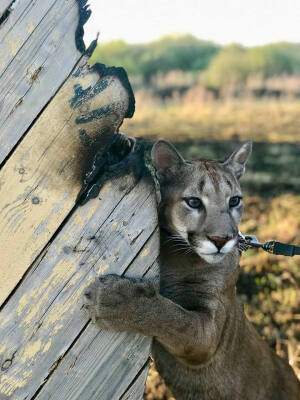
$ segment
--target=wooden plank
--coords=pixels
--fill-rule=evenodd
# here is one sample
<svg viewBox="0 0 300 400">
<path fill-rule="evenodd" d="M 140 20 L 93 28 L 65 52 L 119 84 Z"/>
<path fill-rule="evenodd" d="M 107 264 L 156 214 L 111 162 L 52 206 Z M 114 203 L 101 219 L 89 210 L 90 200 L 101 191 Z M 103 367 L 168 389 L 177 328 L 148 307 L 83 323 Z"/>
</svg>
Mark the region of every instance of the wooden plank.
<svg viewBox="0 0 300 400">
<path fill-rule="evenodd" d="M 49 384 L 47 383 L 36 399 L 51 400 L 61 399 L 66 400 L 96 399 L 107 400 L 117 400 L 121 398 L 124 392 L 138 373 L 144 366 L 150 351 L 150 339 L 145 337 L 124 333 L 108 333 L 100 330 L 95 326 L 90 326 L 86 333 L 88 336 L 88 342 L 81 337 L 82 341 L 74 346 L 74 355 L 72 347 L 73 360 L 71 363 L 62 361 L 59 365 L 59 373 L 55 374 L 55 379 L 59 377 Z M 82 361 L 76 370 L 78 358 Z M 141 390 L 139 399 L 142 395 L 144 390 Z M 54 381 L 59 384 L 55 386 Z M 92 336 L 94 340 L 90 342 Z M 64 389 L 67 386 L 69 390 Z"/>
<path fill-rule="evenodd" d="M 0 319 L 0 357 L 2 369 L 0 376 L 0 395 L 20 399 L 30 399 L 42 385 L 67 351 L 79 337 L 83 338 L 74 349 L 86 348 L 86 339 L 100 334 L 91 327 L 83 331 L 87 322 L 87 317 L 79 311 L 82 291 L 100 273 L 124 273 L 134 259 L 133 272 L 142 266 L 144 272 L 151 266 L 157 257 L 158 245 L 155 191 L 151 181 L 143 179 L 134 187 L 134 178 L 129 176 L 106 184 L 99 195 L 102 200 L 97 199 L 78 209 L 72 216 L 53 241 L 40 261 L 35 264 L 2 311 Z M 135 342 L 128 342 L 128 351 L 135 357 L 133 343 L 140 343 L 141 352 L 137 352 L 137 359 L 141 356 L 144 362 L 149 349 L 144 343 L 145 338 L 130 338 Z M 87 362 L 81 372 L 81 383 L 86 379 Z M 127 375 L 124 367 L 116 365 L 116 373 L 121 370 Z M 101 348 L 98 354 L 103 354 L 107 349 Z M 97 394 L 93 393 L 91 399 L 98 399 Z M 103 336 L 98 344 L 105 343 Z M 120 345 L 125 340 L 121 334 Z M 99 381 L 93 375 L 94 384 Z M 147 241 L 149 245 L 140 250 Z M 93 362 L 89 355 L 86 359 Z M 124 182 L 127 189 L 124 193 Z M 110 351 L 109 358 L 114 356 Z M 41 392 L 46 389 L 47 382 Z M 99 373 L 103 374 L 103 368 Z"/>
<path fill-rule="evenodd" d="M 141 399 L 149 366 L 148 361 L 151 344 L 151 339 L 130 333 L 115 333 L 101 330 L 91 322 L 72 347 L 68 351 L 36 398 L 36 400 L 54 400 L 58 398 L 65 400 L 96 399 L 107 400 L 117 400 L 124 397 L 132 399 L 128 394 L 134 394 L 137 399 Z M 148 270 L 151 263 L 158 255 L 158 231 L 148 240 L 140 254 L 129 267 L 125 275 L 132 277 L 139 277 L 144 274 L 145 279 L 158 282 L 158 267 L 157 263 Z M 141 377 L 135 382 L 138 373 Z M 81 371 L 85 371 L 84 376 Z"/>
<path fill-rule="evenodd" d="M 149 359 L 148 361 L 145 365 L 142 370 L 140 370 L 139 374 L 135 379 L 132 384 L 125 393 L 121 396 L 120 400 L 141 400 L 142 398 L 145 387 L 147 377 L 150 364 L 150 363 Z"/>
<path fill-rule="evenodd" d="M 128 109 L 129 103 L 128 93 L 121 81 L 116 76 L 108 74 L 99 79 L 99 74 L 89 68 L 84 58 L 76 70 L 63 86 L 10 158 L 0 172 L 0 250 L 2 257 L 0 276 L 0 305 L 4 301 L 70 211 L 81 186 L 81 177 L 87 163 L 95 151 L 103 150 L 121 123 Z"/>
<path fill-rule="evenodd" d="M 7 18 L 0 26 L 0 50 L 3 55 L 1 58 L 0 71 L 0 76 L 18 52 L 26 42 L 34 30 L 45 16 L 56 0 L 46 0 L 38 7 L 36 3 L 32 2 L 32 0 L 20 0 L 12 4 L 12 6 L 7 8 L 9 13 Z"/>
<path fill-rule="evenodd" d="M 76 0 L 67 1 L 63 0 L 45 0 L 37 2 L 30 0 L 20 0 L 8 19 L 0 28 L 0 85 L 1 89 L 0 110 L 0 163 L 2 162 L 25 132 L 43 108 L 54 95 L 70 73 L 82 55 L 76 48 L 75 41 L 75 32 L 79 23 L 78 6 Z"/>
<path fill-rule="evenodd" d="M 78 15 L 77 0 L 46 0 L 42 2 L 31 0 L 19 0 L 6 20 L 0 24 L 0 162 L 6 161 L 0 175 L 0 235 L 2 261 L 0 276 L 0 304 L 5 301 L 0 316 L 0 399 L 73 398 L 80 399 L 83 392 L 92 399 L 117 399 L 129 392 L 141 398 L 151 342 L 149 338 L 134 335 L 103 332 L 91 324 L 84 313 L 80 311 L 82 290 L 98 275 L 105 273 L 127 273 L 131 276 L 157 277 L 158 237 L 155 191 L 152 180 L 146 177 L 137 183 L 133 173 L 111 181 L 103 187 L 99 198 L 78 209 L 74 202 L 82 182 L 82 175 L 95 154 L 102 155 L 126 116 L 131 116 L 134 110 L 134 98 L 126 76 L 122 70 L 100 66 L 88 67 L 86 58 L 82 58 L 73 74 L 66 80 L 67 76 L 82 56 L 76 47 L 75 30 L 82 24 L 87 14 Z M 21 137 L 21 142 L 12 154 L 12 150 Z M 24 138 L 23 136 L 33 121 L 33 126 Z M 81 11 L 86 3 L 82 0 Z M 15 287 L 13 295 L 7 298 Z"/>
</svg>

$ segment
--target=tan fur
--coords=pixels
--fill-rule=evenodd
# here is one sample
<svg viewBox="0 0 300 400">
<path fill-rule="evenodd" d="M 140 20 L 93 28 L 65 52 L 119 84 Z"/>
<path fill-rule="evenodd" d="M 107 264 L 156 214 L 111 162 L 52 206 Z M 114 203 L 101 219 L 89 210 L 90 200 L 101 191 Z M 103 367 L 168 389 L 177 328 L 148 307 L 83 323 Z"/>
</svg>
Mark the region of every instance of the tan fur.
<svg viewBox="0 0 300 400">
<path fill-rule="evenodd" d="M 150 282 L 137 281 L 109 275 L 101 278 L 91 285 L 85 293 L 85 307 L 93 318 L 103 327 L 121 331 L 127 330 L 154 337 L 153 354 L 158 370 L 178 400 L 300 400 L 300 389 L 296 376 L 286 361 L 278 357 L 259 336 L 245 316 L 242 305 L 236 297 L 236 286 L 239 270 L 239 253 L 235 243 L 242 212 L 242 203 L 234 207 L 229 206 L 230 198 L 241 195 L 238 179 L 244 172 L 244 167 L 252 147 L 249 142 L 223 162 L 209 161 L 185 162 L 172 146 L 160 140 L 154 147 L 152 156 L 161 188 L 162 199 L 159 212 L 161 231 L 160 270 L 161 274 L 159 294 Z M 191 207 L 190 197 L 202 199 L 199 208 Z M 214 237 L 222 239 L 217 249 Z"/>
</svg>

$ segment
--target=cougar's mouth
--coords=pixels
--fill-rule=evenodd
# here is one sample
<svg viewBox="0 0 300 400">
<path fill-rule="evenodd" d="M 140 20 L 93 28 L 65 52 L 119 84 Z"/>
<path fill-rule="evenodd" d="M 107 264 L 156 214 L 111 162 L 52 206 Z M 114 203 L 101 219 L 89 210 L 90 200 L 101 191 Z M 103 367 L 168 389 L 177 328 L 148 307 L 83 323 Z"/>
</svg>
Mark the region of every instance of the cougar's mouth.
<svg viewBox="0 0 300 400">
<path fill-rule="evenodd" d="M 204 240 L 199 243 L 198 246 L 193 246 L 195 252 L 202 258 L 209 263 L 214 263 L 218 262 L 227 254 L 231 252 L 234 248 L 237 242 L 237 238 L 233 238 L 228 241 L 223 247 L 219 248 L 215 245 L 215 244 L 208 240 Z"/>
</svg>

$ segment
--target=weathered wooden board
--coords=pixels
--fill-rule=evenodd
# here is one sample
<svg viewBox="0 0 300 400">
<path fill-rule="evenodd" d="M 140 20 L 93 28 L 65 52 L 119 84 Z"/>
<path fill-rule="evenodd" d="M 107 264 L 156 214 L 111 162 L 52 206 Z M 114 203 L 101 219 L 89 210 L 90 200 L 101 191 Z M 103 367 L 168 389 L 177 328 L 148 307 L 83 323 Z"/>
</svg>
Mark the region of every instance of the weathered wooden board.
<svg viewBox="0 0 300 400">
<path fill-rule="evenodd" d="M 78 4 L 76 0 L 45 0 L 41 1 L 19 0 L 4 23 L 0 25 L 0 85 L 1 89 L 0 108 L 0 165 L 43 108 L 55 94 L 82 55 L 76 48 L 75 34 L 79 21 Z"/>
<path fill-rule="evenodd" d="M 96 276 L 106 273 L 128 274 L 128 276 L 145 276 L 149 279 L 157 279 L 158 235 L 155 190 L 151 178 L 145 176 L 137 181 L 134 172 L 107 182 L 97 198 L 80 207 L 74 202 L 82 183 L 82 176 L 95 154 L 99 157 L 106 151 L 124 118 L 132 115 L 134 110 L 134 98 L 125 72 L 115 68 L 104 68 L 101 64 L 91 69 L 87 64 L 87 58 L 83 56 L 82 25 L 87 15 L 86 0 L 19 0 L 0 24 L 0 165 L 0 253 L 2 257 L 0 271 L 0 400 L 60 399 L 109 400 L 141 398 L 148 368 L 148 359 L 151 342 L 149 338 L 125 333 L 121 334 L 103 331 L 91 324 L 81 307 L 81 296 L 84 289 Z M 1 1 L 0 12 L 12 3 Z"/>
<path fill-rule="evenodd" d="M 39 7 L 30 0 L 21 0 L 14 3 L 8 10 L 7 18 L 2 23 L 0 32 L 1 64 L 0 74 L 2 74 L 19 51 L 28 40 L 35 29 L 43 19 L 55 2 L 55 0 L 45 0 L 41 6 Z M 78 12 L 76 17 L 78 19 Z"/>
<path fill-rule="evenodd" d="M 54 385 L 47 390 L 47 382 L 42 389 L 39 398 L 48 398 L 55 388 L 56 396 L 61 389 L 61 395 L 53 398 L 65 399 L 76 398 L 75 393 L 82 387 L 91 390 L 86 398 L 95 399 L 101 398 L 118 399 L 124 392 L 139 370 L 144 366 L 149 352 L 150 340 L 129 334 L 112 334 L 104 331 L 100 333 L 96 328 L 87 324 L 87 318 L 80 308 L 82 291 L 97 275 L 105 273 L 122 273 L 128 269 L 129 276 L 143 275 L 155 262 L 158 255 L 158 241 L 155 192 L 151 181 L 143 179 L 135 187 L 133 176 L 128 176 L 124 192 L 124 178 L 106 184 L 100 194 L 101 200 L 97 199 L 76 210 L 15 292 L 2 311 L 0 319 L 1 344 L 0 349 L 0 361 L 2 368 L 0 375 L 0 395 L 15 399 L 32 398 L 71 347 L 73 352 L 68 352 L 66 360 L 59 363 L 57 374 L 53 375 Z M 69 380 L 61 373 L 61 369 L 74 363 L 75 354 L 77 369 L 76 386 L 71 374 Z M 126 363 L 126 367 L 119 357 L 123 353 L 132 355 Z M 67 396 L 74 384 L 76 389 L 72 397 Z M 122 381 L 117 379 L 123 370 Z M 103 368 L 94 367 L 99 362 Z M 111 371 L 108 360 L 112 360 Z M 111 398 L 107 393 L 115 394 Z M 101 364 L 102 356 L 105 367 Z M 90 381 L 85 380 L 89 374 Z"/>
<path fill-rule="evenodd" d="M 0 172 L 0 251 L 2 255 L 2 263 L 0 273 L 0 304 L 2 303 L 21 278 L 72 208 L 81 184 L 81 174 L 94 146 L 94 142 L 98 137 L 97 150 L 103 150 L 122 121 L 128 108 L 129 99 L 125 88 L 117 77 L 108 75 L 99 80 L 99 75 L 88 67 L 83 57 L 78 67 L 40 117 L 12 155 Z M 100 113 L 87 122 L 78 124 L 78 120 L 87 120 L 94 109 Z M 84 91 L 89 103 L 79 101 L 83 98 L 78 93 Z M 114 107 L 111 113 L 106 112 L 112 104 Z"/>
<path fill-rule="evenodd" d="M 144 390 L 150 363 L 150 359 L 145 365 L 142 370 L 140 370 L 139 374 L 132 383 L 125 393 L 121 396 L 120 400 L 140 400 L 141 398 L 141 394 Z"/>
<path fill-rule="evenodd" d="M 148 355 L 151 343 L 148 338 L 137 335 L 124 333 L 120 334 L 103 332 L 97 326 L 89 324 L 78 340 L 65 356 L 36 398 L 38 400 L 54 400 L 58 399 L 73 400 L 88 399 L 93 398 L 107 400 L 123 398 L 124 392 L 130 383 L 138 379 L 138 381 L 129 388 L 126 397 L 130 399 L 135 398 L 140 399 L 144 389 L 149 363 Z M 146 243 L 145 248 L 129 267 L 125 275 L 132 277 L 139 277 L 147 268 L 148 270 L 144 275 L 145 279 L 158 280 L 158 263 L 149 270 L 149 264 L 157 255 L 158 244 L 156 233 Z M 85 381 L 81 377 L 83 369 L 85 373 Z M 64 379 L 67 373 L 68 379 Z"/>
</svg>

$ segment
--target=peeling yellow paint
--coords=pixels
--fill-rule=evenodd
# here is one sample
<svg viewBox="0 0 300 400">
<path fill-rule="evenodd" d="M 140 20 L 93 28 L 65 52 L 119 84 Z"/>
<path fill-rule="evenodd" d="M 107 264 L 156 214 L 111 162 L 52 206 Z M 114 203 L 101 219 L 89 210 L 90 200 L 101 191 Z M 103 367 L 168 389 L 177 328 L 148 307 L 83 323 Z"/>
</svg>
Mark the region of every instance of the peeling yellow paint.
<svg viewBox="0 0 300 400">
<path fill-rule="evenodd" d="M 100 275 L 104 274 L 104 273 L 110 266 L 109 264 L 105 264 L 107 265 L 100 266 L 97 271 L 98 274 Z"/>
<path fill-rule="evenodd" d="M 35 30 L 35 26 L 33 22 L 28 22 L 27 25 L 27 29 L 29 34 L 30 34 Z"/>
<path fill-rule="evenodd" d="M 0 327 L 3 328 L 4 328 L 9 321 L 10 321 L 11 317 L 11 315 L 8 315 L 6 318 L 1 321 L 0 319 Z"/>
<path fill-rule="evenodd" d="M 77 262 L 68 259 L 64 259 L 59 261 L 53 269 L 50 275 L 38 289 L 35 288 L 30 291 L 27 302 L 30 300 L 30 307 L 27 314 L 22 323 L 24 325 L 29 325 L 38 314 L 40 310 L 42 304 L 46 301 L 50 294 L 49 292 L 53 291 L 53 287 L 64 281 L 75 272 L 77 266 Z M 33 301 L 35 298 L 35 302 Z"/>
<path fill-rule="evenodd" d="M 101 191 L 100 193 L 103 194 L 107 192 L 111 187 L 111 182 L 108 182 L 106 183 L 102 186 Z"/>
<path fill-rule="evenodd" d="M 64 281 L 75 272 L 78 265 L 76 261 L 77 260 L 63 259 L 58 262 L 53 270 L 51 276 L 52 274 L 53 280 L 52 278 L 51 285 L 52 287 L 63 281 Z"/>
<path fill-rule="evenodd" d="M 44 323 L 44 326 L 48 328 L 49 326 L 54 325 L 59 322 L 61 323 L 63 319 L 63 314 L 61 311 L 63 310 L 59 310 L 56 308 L 52 310 L 52 311 L 49 315 Z"/>
<path fill-rule="evenodd" d="M 68 317 L 69 316 L 68 312 L 70 308 L 70 303 L 67 303 L 63 304 L 59 304 L 52 308 L 50 312 L 44 321 L 44 325 L 45 327 L 49 327 L 52 325 L 54 325 L 59 322 L 61 324 L 62 321 L 65 317 L 65 313 Z"/>
<path fill-rule="evenodd" d="M 43 353 L 47 352 L 50 348 L 52 343 L 52 339 L 50 338 L 49 340 L 45 345 L 42 351 L 42 353 Z"/>
<path fill-rule="evenodd" d="M 63 326 L 62 324 L 57 324 L 59 325 L 54 326 L 53 331 L 52 329 L 53 334 L 55 334 L 64 327 Z"/>
<path fill-rule="evenodd" d="M 51 332 L 56 333 L 65 325 L 61 322 L 66 318 L 71 318 L 72 313 L 76 312 L 77 308 L 73 305 L 77 303 L 83 291 L 94 279 L 92 275 L 86 280 L 85 284 L 78 288 L 71 296 L 66 303 L 62 304 L 60 303 L 53 307 L 50 312 L 46 317 L 43 323 L 44 328 L 49 329 L 51 326 Z"/>
<path fill-rule="evenodd" d="M 0 354 L 5 352 L 6 348 L 6 345 L 2 344 L 0 347 Z"/>
<path fill-rule="evenodd" d="M 54 30 L 51 35 L 51 38 L 53 41 L 57 41 L 59 37 L 57 32 Z"/>
<path fill-rule="evenodd" d="M 26 379 L 32 376 L 32 370 L 28 369 L 25 370 L 25 372 L 24 370 L 22 375 L 24 379 Z"/>
<path fill-rule="evenodd" d="M 21 362 L 24 363 L 33 358 L 41 349 L 43 345 L 43 344 L 39 338 L 38 340 L 32 343 L 28 343 L 25 347 L 21 358 Z"/>
<path fill-rule="evenodd" d="M 28 303 L 28 295 L 26 292 L 21 298 L 19 301 L 17 309 L 17 313 L 19 317 L 20 316 L 24 308 L 25 308 Z"/>
<path fill-rule="evenodd" d="M 2 376 L 1 374 L 0 390 L 0 394 L 3 394 L 7 396 L 11 396 L 15 391 L 17 389 L 25 386 L 27 380 L 23 378 L 17 378 L 13 376 L 4 374 Z"/>
<path fill-rule="evenodd" d="M 93 254 L 88 258 L 87 263 L 90 265 L 95 265 L 99 260 L 99 256 L 98 258 L 97 254 Z"/>
<path fill-rule="evenodd" d="M 86 221 L 90 220 L 94 214 L 97 209 L 99 205 L 98 201 L 94 201 L 94 203 L 91 203 L 90 208 L 89 206 L 88 212 L 86 216 L 84 216 L 84 221 L 86 224 Z"/>
<path fill-rule="evenodd" d="M 149 254 L 150 250 L 149 248 L 145 248 L 145 250 L 144 248 L 140 255 L 141 258 L 143 258 L 147 256 Z"/>
<path fill-rule="evenodd" d="M 115 250 L 114 255 L 116 257 L 118 257 L 120 253 L 120 247 L 119 247 Z"/>
<path fill-rule="evenodd" d="M 80 287 L 77 293 L 78 293 L 78 298 L 80 297 L 82 293 L 89 285 L 95 281 L 95 276 L 89 276 L 84 286 Z"/>
<path fill-rule="evenodd" d="M 75 285 L 79 279 L 83 276 L 84 273 L 83 272 L 79 272 L 77 273 L 76 273 L 72 279 L 68 282 L 68 287 L 71 286 Z"/>
<path fill-rule="evenodd" d="M 12 41 L 8 38 L 6 38 L 5 41 L 10 48 L 11 52 L 11 53 L 14 57 L 17 53 L 20 47 L 20 41 Z"/>
<path fill-rule="evenodd" d="M 116 221 L 115 220 L 112 224 L 113 229 L 114 228 L 118 225 Z"/>
</svg>

